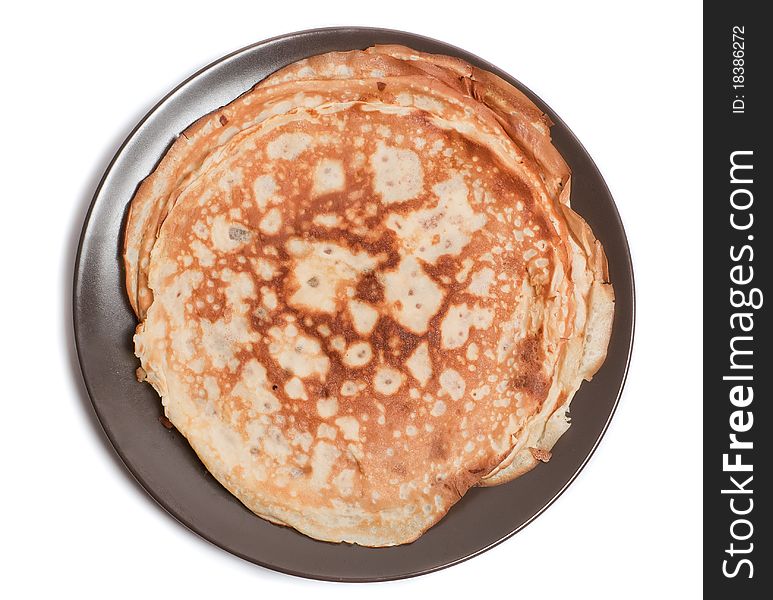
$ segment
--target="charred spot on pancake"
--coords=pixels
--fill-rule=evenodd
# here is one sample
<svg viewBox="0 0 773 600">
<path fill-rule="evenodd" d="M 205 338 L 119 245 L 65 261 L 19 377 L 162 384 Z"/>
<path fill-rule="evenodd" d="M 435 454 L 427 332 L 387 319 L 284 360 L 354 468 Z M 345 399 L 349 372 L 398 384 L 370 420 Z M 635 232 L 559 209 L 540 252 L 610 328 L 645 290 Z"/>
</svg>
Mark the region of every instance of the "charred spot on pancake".
<svg viewBox="0 0 773 600">
<path fill-rule="evenodd" d="M 449 447 L 448 441 L 445 436 L 440 435 L 436 435 L 431 438 L 429 457 L 432 460 L 445 460 L 448 456 L 449 450 L 448 445 Z"/>
<path fill-rule="evenodd" d="M 542 349 L 541 340 L 542 331 L 540 329 L 536 335 L 528 337 L 518 343 L 516 347 L 515 353 L 524 364 L 537 365 L 542 361 L 544 353 Z"/>
<path fill-rule="evenodd" d="M 548 380 L 538 372 L 526 372 L 515 376 L 510 381 L 512 386 L 516 389 L 526 391 L 535 396 L 540 396 L 548 390 L 550 384 Z"/>
<path fill-rule="evenodd" d="M 516 389 L 526 391 L 535 397 L 539 397 L 546 393 L 550 386 L 550 381 L 543 373 L 542 364 L 544 357 L 544 351 L 542 347 L 541 330 L 537 334 L 526 338 L 517 343 L 514 352 L 520 363 L 517 373 L 511 380 L 511 385 Z"/>
<path fill-rule="evenodd" d="M 382 284 L 374 272 L 366 273 L 359 279 L 356 288 L 356 293 L 357 297 L 368 302 L 376 304 L 382 302 L 384 297 L 384 289 Z"/>
</svg>

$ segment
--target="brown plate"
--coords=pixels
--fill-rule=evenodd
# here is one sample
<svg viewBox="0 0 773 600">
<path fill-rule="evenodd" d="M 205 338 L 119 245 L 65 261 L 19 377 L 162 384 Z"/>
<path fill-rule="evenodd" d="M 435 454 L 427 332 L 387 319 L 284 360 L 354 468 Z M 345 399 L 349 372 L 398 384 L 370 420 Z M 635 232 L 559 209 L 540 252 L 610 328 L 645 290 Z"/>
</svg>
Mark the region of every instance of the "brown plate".
<svg viewBox="0 0 773 600">
<path fill-rule="evenodd" d="M 601 439 L 618 402 L 625 379 L 632 346 L 634 315 L 634 284 L 628 244 L 615 204 L 596 166 L 569 129 L 548 106 L 517 81 L 490 64 L 456 47 L 415 34 L 379 29 L 348 27 L 302 31 L 254 44 L 212 63 L 170 92 L 134 129 L 111 162 L 96 192 L 84 224 L 75 266 L 73 307 L 75 335 L 81 369 L 92 403 L 106 434 L 130 472 L 152 497 L 182 524 L 219 547 L 256 564 L 295 575 L 337 581 L 376 581 L 409 577 L 441 569 L 477 555 L 513 535 L 546 509 L 578 474 Z M 120 244 L 127 206 L 139 182 L 149 174 L 176 135 L 197 118 L 229 102 L 275 70 L 297 60 L 320 53 L 364 48 L 381 43 L 403 44 L 421 51 L 453 55 L 501 76 L 527 94 L 556 124 L 552 131 L 555 144 L 572 168 L 572 206 L 585 218 L 604 245 L 617 298 L 614 327 L 607 360 L 592 382 L 583 384 L 572 403 L 572 426 L 557 442 L 552 460 L 513 482 L 492 488 L 470 490 L 442 521 L 410 545 L 376 549 L 316 541 L 288 528 L 276 526 L 255 516 L 210 475 L 180 434 L 159 424 L 160 399 L 149 385 L 138 383 L 133 375 L 138 364 L 130 341 L 136 322 L 124 292 Z"/>
</svg>

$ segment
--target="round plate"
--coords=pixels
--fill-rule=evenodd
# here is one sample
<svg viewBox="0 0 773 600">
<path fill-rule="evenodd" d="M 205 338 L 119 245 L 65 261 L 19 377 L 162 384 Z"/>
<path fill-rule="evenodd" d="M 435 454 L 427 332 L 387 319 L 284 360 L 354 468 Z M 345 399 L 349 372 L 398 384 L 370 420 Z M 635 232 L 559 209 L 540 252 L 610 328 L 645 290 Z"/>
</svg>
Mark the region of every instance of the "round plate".
<svg viewBox="0 0 773 600">
<path fill-rule="evenodd" d="M 231 553 L 262 566 L 300 576 L 337 581 L 374 581 L 409 577 L 440 569 L 477 555 L 514 534 L 542 512 L 573 480 L 598 444 L 615 409 L 625 379 L 633 338 L 634 288 L 628 244 L 615 204 L 596 166 L 573 134 L 548 106 L 517 81 L 490 64 L 456 47 L 414 34 L 380 29 L 347 27 L 304 31 L 257 43 L 218 60 L 182 83 L 150 111 L 125 141 L 105 173 L 86 218 L 76 261 L 74 287 L 74 326 L 79 359 L 86 385 L 101 424 L 128 469 L 153 498 L 186 527 Z M 252 514 L 208 473 L 184 439 L 176 430 L 167 430 L 158 422 L 161 412 L 159 398 L 150 385 L 138 383 L 134 374 L 139 361 L 133 355 L 132 336 L 136 321 L 126 298 L 121 257 L 122 230 L 128 205 L 140 181 L 150 173 L 176 135 L 200 116 L 233 100 L 276 69 L 308 56 L 331 51 L 342 51 L 389 43 L 402 44 L 426 52 L 453 55 L 495 73 L 525 92 L 556 124 L 552 131 L 554 142 L 573 170 L 571 205 L 586 219 L 606 249 L 617 300 L 613 333 L 606 362 L 591 382 L 584 382 L 572 403 L 572 425 L 555 446 L 553 458 L 517 480 L 497 487 L 471 489 L 442 521 L 410 545 L 376 549 L 316 541 L 288 528 L 273 525 Z"/>
</svg>

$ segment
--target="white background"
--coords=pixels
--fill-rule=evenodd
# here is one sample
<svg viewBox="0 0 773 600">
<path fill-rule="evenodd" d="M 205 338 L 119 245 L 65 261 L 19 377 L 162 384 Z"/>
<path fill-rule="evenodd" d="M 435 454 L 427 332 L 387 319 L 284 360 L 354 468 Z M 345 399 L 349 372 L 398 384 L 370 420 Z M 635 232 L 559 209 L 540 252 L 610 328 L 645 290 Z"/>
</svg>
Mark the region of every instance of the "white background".
<svg viewBox="0 0 773 600">
<path fill-rule="evenodd" d="M 156 2 L 12 4 L 2 14 L 0 165 L 2 169 L 1 291 L 3 384 L 0 448 L 4 489 L 0 498 L 0 593 L 4 598 L 65 596 L 77 589 L 83 598 L 114 597 L 259 598 L 271 594 L 313 593 L 318 598 L 370 595 L 375 598 L 500 593 L 522 598 L 697 598 L 701 587 L 701 276 L 701 5 L 696 2 L 648 2 L 642 9 L 625 2 L 430 2 L 422 0 L 367 2 Z M 580 138 L 598 164 L 617 201 L 633 250 L 638 302 L 637 334 L 630 376 L 620 407 L 600 448 L 574 484 L 546 513 L 509 541 L 479 557 L 445 571 L 407 581 L 376 585 L 324 584 L 276 574 L 237 559 L 191 534 L 157 507 L 131 479 L 110 450 L 85 398 L 74 356 L 68 298 L 77 238 L 92 193 L 109 159 L 136 122 L 175 84 L 221 55 L 261 39 L 294 30 L 343 24 L 381 26 L 417 32 L 461 46 L 512 73 L 550 104 Z"/>
</svg>

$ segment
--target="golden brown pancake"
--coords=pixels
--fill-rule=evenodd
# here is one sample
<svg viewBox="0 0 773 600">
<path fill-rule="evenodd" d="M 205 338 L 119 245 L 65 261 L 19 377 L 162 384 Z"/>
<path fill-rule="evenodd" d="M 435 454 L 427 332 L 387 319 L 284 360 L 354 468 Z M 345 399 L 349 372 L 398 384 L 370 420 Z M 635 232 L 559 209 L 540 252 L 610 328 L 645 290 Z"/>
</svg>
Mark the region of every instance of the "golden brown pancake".
<svg viewBox="0 0 773 600">
<path fill-rule="evenodd" d="M 257 515 L 319 539 L 382 546 L 411 542 L 438 521 L 471 486 L 505 483 L 550 457 L 551 447 L 568 426 L 565 414 L 575 390 L 602 365 L 611 328 L 614 301 L 603 250 L 585 222 L 569 208 L 569 169 L 550 142 L 549 121 L 526 97 L 504 81 L 454 58 L 418 53 L 405 47 L 385 46 L 316 56 L 282 69 L 233 102 L 199 120 L 182 133 L 132 200 L 125 236 L 127 291 L 140 320 L 134 344 L 146 378 L 161 395 L 167 417 L 186 437 L 211 473 Z"/>
</svg>

